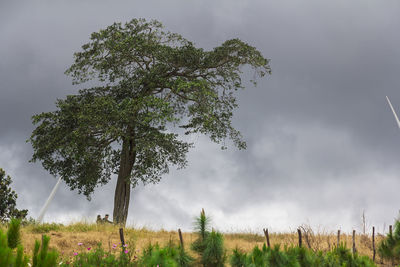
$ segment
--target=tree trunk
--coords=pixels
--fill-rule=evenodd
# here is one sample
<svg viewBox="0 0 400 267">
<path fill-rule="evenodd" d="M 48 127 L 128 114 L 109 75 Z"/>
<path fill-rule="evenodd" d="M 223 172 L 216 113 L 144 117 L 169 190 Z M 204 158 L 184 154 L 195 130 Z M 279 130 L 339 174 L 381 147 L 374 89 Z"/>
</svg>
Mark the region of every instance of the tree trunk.
<svg viewBox="0 0 400 267">
<path fill-rule="evenodd" d="M 117 183 L 115 191 L 114 202 L 113 219 L 114 223 L 123 226 L 125 226 L 128 214 L 129 203 L 130 199 L 130 189 L 131 191 L 130 182 L 130 177 L 131 173 L 136 157 L 136 153 L 133 138 L 129 139 L 123 138 L 122 148 L 120 162 L 120 167 L 118 175 Z"/>
</svg>

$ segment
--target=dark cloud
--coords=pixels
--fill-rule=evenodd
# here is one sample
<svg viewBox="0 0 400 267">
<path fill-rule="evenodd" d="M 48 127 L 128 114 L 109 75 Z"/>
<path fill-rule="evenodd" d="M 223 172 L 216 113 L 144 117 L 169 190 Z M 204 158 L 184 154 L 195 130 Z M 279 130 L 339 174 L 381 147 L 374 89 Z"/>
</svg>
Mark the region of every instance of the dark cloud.
<svg viewBox="0 0 400 267">
<path fill-rule="evenodd" d="M 72 61 L 72 55 L 88 40 L 90 33 L 117 21 L 123 22 L 135 17 L 161 20 L 169 30 L 181 34 L 207 50 L 230 38 L 239 38 L 259 48 L 271 61 L 273 75 L 261 80 L 256 88 L 246 81 L 246 90 L 238 92 L 240 107 L 235 113 L 234 124 L 243 134 L 248 143 L 248 149 L 243 151 L 232 149 L 222 151 L 205 137 L 198 136 L 190 137 L 197 145 L 189 154 L 189 166 L 184 170 L 172 171 L 157 185 L 140 186 L 133 191 L 128 224 L 139 226 L 190 229 L 193 217 L 203 208 L 213 215 L 214 223 L 222 230 L 256 230 L 268 226 L 278 231 L 287 231 L 305 222 L 331 230 L 341 228 L 347 230 L 360 226 L 360 215 L 365 210 L 369 222 L 383 229 L 384 223 L 389 224 L 398 212 L 399 164 L 400 133 L 384 97 L 389 96 L 396 108 L 400 108 L 399 82 L 400 38 L 398 34 L 400 5 L 398 1 L 302 1 L 197 1 L 169 1 L 118 1 L 111 3 L 104 1 L 52 1 L 42 2 L 16 1 L 0 3 L 0 32 L 2 39 L 0 46 L 0 165 L 13 177 L 15 189 L 19 195 L 18 204 L 21 208 L 28 208 L 35 218 L 56 181 L 37 163 L 28 163 L 32 153 L 31 145 L 25 142 L 33 129 L 30 118 L 34 114 L 54 109 L 55 100 L 78 91 L 71 84 L 71 79 L 63 74 Z M 45 219 L 49 221 L 94 220 L 96 214 L 111 213 L 115 181 L 97 190 L 91 202 L 62 185 Z M 245 69 L 244 78 L 251 78 L 252 74 Z"/>
</svg>

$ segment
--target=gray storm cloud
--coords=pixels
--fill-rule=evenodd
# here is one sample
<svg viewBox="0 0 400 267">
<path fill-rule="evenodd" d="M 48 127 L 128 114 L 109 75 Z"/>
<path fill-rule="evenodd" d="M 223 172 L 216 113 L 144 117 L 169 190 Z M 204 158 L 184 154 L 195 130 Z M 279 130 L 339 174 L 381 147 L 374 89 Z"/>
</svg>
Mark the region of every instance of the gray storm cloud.
<svg viewBox="0 0 400 267">
<path fill-rule="evenodd" d="M 26 141 L 33 129 L 30 117 L 37 113 L 53 110 L 56 99 L 76 93 L 78 88 L 72 86 L 71 79 L 63 74 L 72 61 L 72 56 L 89 37 L 90 33 L 117 21 L 126 21 L 136 17 L 161 20 L 169 31 L 180 33 L 198 46 L 209 49 L 229 38 L 239 38 L 256 47 L 271 59 L 272 75 L 260 81 L 256 88 L 245 82 L 246 90 L 237 93 L 240 106 L 234 114 L 234 126 L 242 132 L 248 143 L 248 150 L 238 151 L 232 147 L 226 151 L 222 151 L 205 137 L 197 136 L 191 137 L 196 147 L 188 154 L 189 165 L 185 170 L 172 171 L 157 185 L 140 186 L 133 191 L 128 224 L 153 228 L 176 228 L 191 229 L 193 217 L 203 208 L 210 213 L 216 226 L 223 231 L 267 228 L 278 231 L 287 231 L 305 223 L 333 230 L 340 228 L 347 230 L 360 226 L 360 215 L 365 210 L 368 222 L 383 230 L 383 224 L 390 224 L 398 213 L 399 164 L 400 134 L 384 96 L 389 95 L 395 109 L 400 110 L 400 97 L 398 75 L 400 71 L 400 38 L 398 34 L 400 5 L 398 1 L 221 1 L 116 1 L 111 4 L 106 1 L 8 1 L 0 4 L 0 139 L 0 165 L 14 180 L 13 186 L 19 195 L 18 204 L 20 208 L 28 208 L 32 217 L 36 217 L 56 181 L 38 163 L 34 164 L 28 162 L 32 154 L 31 146 Z M 64 222 L 83 220 L 94 221 L 96 214 L 112 213 L 112 204 L 115 181 L 97 190 L 91 202 L 62 185 L 44 220 Z M 251 78 L 251 73 L 244 69 L 244 78 Z"/>
</svg>

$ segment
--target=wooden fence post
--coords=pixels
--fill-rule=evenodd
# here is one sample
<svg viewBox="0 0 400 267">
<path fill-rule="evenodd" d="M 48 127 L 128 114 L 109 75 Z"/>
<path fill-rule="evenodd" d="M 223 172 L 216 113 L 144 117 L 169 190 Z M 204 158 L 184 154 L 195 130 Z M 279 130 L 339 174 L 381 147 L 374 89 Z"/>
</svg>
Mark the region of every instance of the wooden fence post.
<svg viewBox="0 0 400 267">
<path fill-rule="evenodd" d="M 373 255 L 373 261 L 375 261 L 376 252 L 375 245 L 375 228 L 373 225 L 372 230 L 372 239 Z"/>
<path fill-rule="evenodd" d="M 338 230 L 337 235 L 337 249 L 340 245 L 340 230 Z"/>
<path fill-rule="evenodd" d="M 183 239 L 181 231 L 181 229 L 178 229 L 179 239 L 180 237 L 181 248 L 183 249 L 184 248 Z"/>
<path fill-rule="evenodd" d="M 357 231 L 353 230 L 352 240 L 353 246 L 353 251 L 352 249 L 354 255 L 356 252 L 355 237 L 355 232 Z"/>
<path fill-rule="evenodd" d="M 269 237 L 268 228 L 264 228 L 266 229 L 263 229 L 264 234 L 266 238 L 268 248 L 269 246 L 270 248 L 270 242 Z"/>
<path fill-rule="evenodd" d="M 125 245 L 124 235 L 123 232 L 123 228 L 120 228 L 119 231 L 121 243 L 121 246 L 124 247 Z"/>
<path fill-rule="evenodd" d="M 302 236 L 301 229 L 299 228 L 297 229 L 298 233 L 299 243 L 299 247 L 302 247 Z"/>
</svg>

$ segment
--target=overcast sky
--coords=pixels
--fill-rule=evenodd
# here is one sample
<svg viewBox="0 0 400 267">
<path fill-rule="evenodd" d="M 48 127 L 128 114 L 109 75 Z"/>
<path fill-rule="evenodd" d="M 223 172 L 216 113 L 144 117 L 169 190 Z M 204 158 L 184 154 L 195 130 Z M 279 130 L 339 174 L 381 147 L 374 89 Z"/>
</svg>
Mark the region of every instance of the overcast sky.
<svg viewBox="0 0 400 267">
<path fill-rule="evenodd" d="M 18 208 L 28 208 L 30 217 L 36 218 L 56 181 L 39 163 L 28 163 L 33 150 L 27 141 L 33 129 L 31 115 L 55 109 L 55 100 L 78 92 L 64 72 L 72 63 L 74 54 L 89 38 L 90 34 L 115 22 L 125 22 L 134 18 L 158 19 L 170 31 L 179 33 L 200 47 L 210 49 L 231 38 L 238 38 L 256 47 L 271 61 L 272 75 L 262 79 L 256 87 L 246 82 L 246 89 L 238 93 L 239 107 L 234 114 L 234 126 L 241 131 L 248 145 L 248 150 L 239 151 L 232 146 L 223 152 L 205 136 L 191 136 L 195 146 L 188 155 L 189 165 L 185 170 L 172 170 L 158 185 L 139 186 L 132 191 L 128 226 L 191 230 L 193 219 L 202 208 L 213 217 L 213 226 L 222 231 L 260 231 L 264 226 L 273 231 L 290 231 L 303 223 L 326 231 L 361 229 L 361 214 L 365 211 L 368 226 L 374 225 L 381 231 L 393 222 L 400 208 L 400 132 L 385 99 L 386 94 L 400 113 L 400 4 L 398 0 L 310 1 L 286 0 L 272 1 L 220 0 L 192 1 L 185 0 L 113 1 L 0 1 L 0 165 L 13 179 L 12 187 L 18 194 Z M 112 213 L 115 181 L 97 189 L 91 202 L 62 183 L 45 217 L 46 222 L 94 221 L 97 214 Z"/>
</svg>

